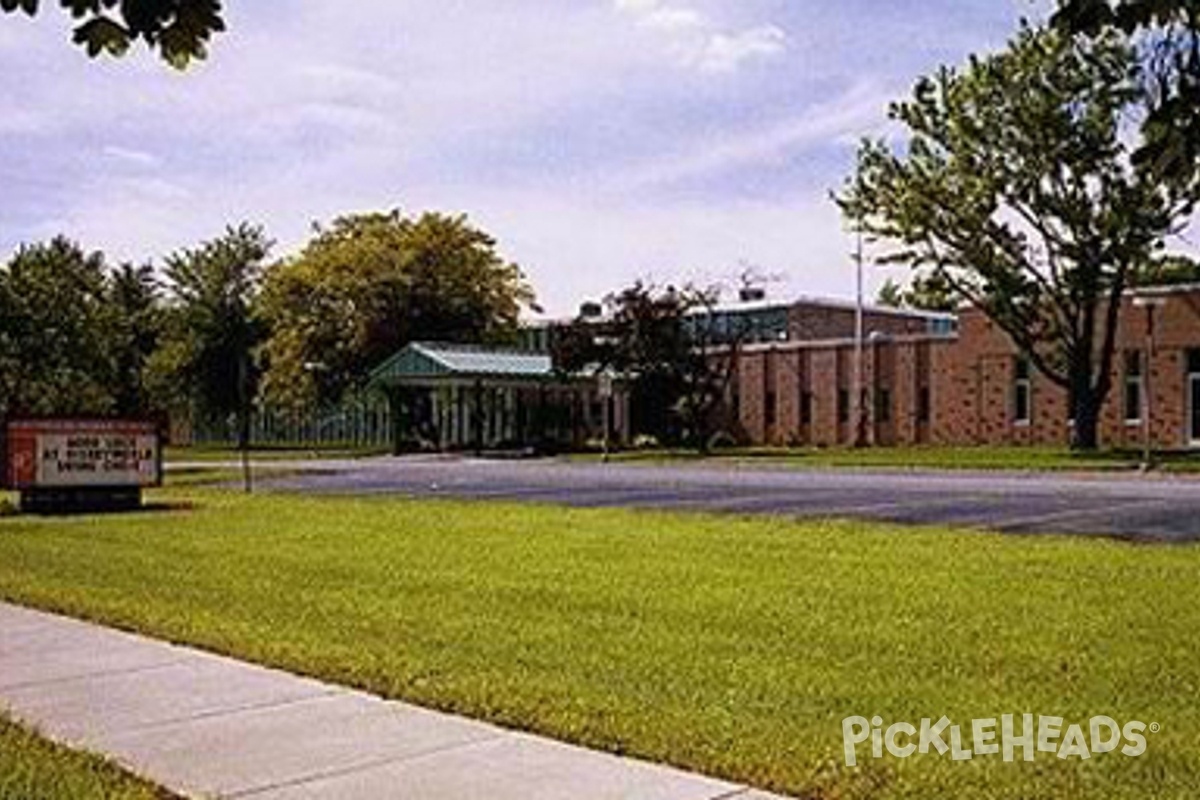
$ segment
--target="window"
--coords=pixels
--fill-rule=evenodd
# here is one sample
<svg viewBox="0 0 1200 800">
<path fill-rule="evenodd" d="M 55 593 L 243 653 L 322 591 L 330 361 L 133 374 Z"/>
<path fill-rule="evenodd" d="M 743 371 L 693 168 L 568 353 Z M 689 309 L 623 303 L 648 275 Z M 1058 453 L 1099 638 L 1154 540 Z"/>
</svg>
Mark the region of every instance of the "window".
<svg viewBox="0 0 1200 800">
<path fill-rule="evenodd" d="M 769 391 L 765 393 L 764 410 L 765 426 L 770 427 L 775 426 L 777 419 L 777 400 L 775 391 Z"/>
<path fill-rule="evenodd" d="M 926 424 L 930 422 L 931 418 L 931 392 L 929 386 L 921 386 L 918 391 L 917 420 L 919 424 Z"/>
<path fill-rule="evenodd" d="M 1028 359 L 1018 358 L 1014 363 L 1013 421 L 1018 425 L 1030 424 L 1032 414 L 1031 403 L 1031 390 L 1030 367 Z"/>
<path fill-rule="evenodd" d="M 848 390 L 843 388 L 838 390 L 837 399 L 837 415 L 839 424 L 845 424 L 849 422 L 850 414 L 850 399 Z"/>
<path fill-rule="evenodd" d="M 801 425 L 807 426 L 812 424 L 813 412 L 813 394 L 808 391 L 802 391 L 800 397 L 800 421 Z"/>
<path fill-rule="evenodd" d="M 1143 374 L 1142 353 L 1138 351 L 1127 351 L 1124 355 L 1124 390 L 1123 401 L 1125 422 L 1131 424 L 1140 423 L 1142 418 L 1143 394 Z"/>
<path fill-rule="evenodd" d="M 891 422 L 891 397 L 890 390 L 886 388 L 881 388 L 876 391 L 876 423 L 885 424 Z"/>
</svg>

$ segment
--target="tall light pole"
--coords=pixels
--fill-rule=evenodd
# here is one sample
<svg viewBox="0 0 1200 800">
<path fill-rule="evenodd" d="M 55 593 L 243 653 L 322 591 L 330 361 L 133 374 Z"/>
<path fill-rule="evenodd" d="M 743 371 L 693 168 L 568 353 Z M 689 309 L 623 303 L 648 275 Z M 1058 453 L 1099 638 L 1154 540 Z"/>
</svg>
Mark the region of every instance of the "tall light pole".
<svg viewBox="0 0 1200 800">
<path fill-rule="evenodd" d="M 853 443 L 855 447 L 863 447 L 866 443 L 867 411 L 865 399 L 864 372 L 864 337 L 865 329 L 864 288 L 864 257 L 862 223 L 861 218 L 856 223 L 856 249 L 855 254 L 856 276 L 855 343 L 854 388 L 855 429 Z"/>
<path fill-rule="evenodd" d="M 1146 314 L 1145 344 L 1144 346 L 1145 356 L 1141 371 L 1143 431 L 1143 447 L 1142 470 L 1150 470 L 1153 465 L 1153 399 L 1151 391 L 1151 368 L 1154 352 L 1154 311 L 1167 303 L 1164 297 L 1142 295 L 1134 298 L 1133 302 L 1135 306 L 1145 308 Z"/>
</svg>

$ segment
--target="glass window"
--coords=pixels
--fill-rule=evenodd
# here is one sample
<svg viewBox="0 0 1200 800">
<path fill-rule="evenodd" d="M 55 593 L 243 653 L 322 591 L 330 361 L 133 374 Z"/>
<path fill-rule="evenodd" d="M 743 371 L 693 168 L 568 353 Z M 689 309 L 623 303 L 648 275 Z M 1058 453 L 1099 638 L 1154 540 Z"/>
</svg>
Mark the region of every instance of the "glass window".
<svg viewBox="0 0 1200 800">
<path fill-rule="evenodd" d="M 777 400 L 775 392 L 769 391 L 765 394 L 764 411 L 765 423 L 768 427 L 775 426 L 777 419 Z"/>
<path fill-rule="evenodd" d="M 1123 408 L 1125 421 L 1132 423 L 1140 422 L 1142 416 L 1143 394 L 1143 376 L 1142 355 L 1141 351 L 1127 351 L 1124 355 L 1124 389 Z"/>
<path fill-rule="evenodd" d="M 891 407 L 892 407 L 890 390 L 886 388 L 879 388 L 876 393 L 876 421 L 879 423 L 889 423 L 891 420 Z"/>
<path fill-rule="evenodd" d="M 917 417 L 919 423 L 929 423 L 931 418 L 931 392 L 929 386 L 921 386 L 918 392 L 918 400 Z"/>
<path fill-rule="evenodd" d="M 1028 424 L 1031 420 L 1032 413 L 1031 402 L 1030 364 L 1027 358 L 1017 358 L 1014 365 L 1013 410 L 1013 419 L 1016 424 Z"/>
<path fill-rule="evenodd" d="M 843 388 L 838 390 L 837 399 L 837 414 L 839 423 L 844 424 L 849 422 L 850 414 L 850 400 L 848 390 Z"/>
<path fill-rule="evenodd" d="M 800 421 L 801 425 L 811 425 L 813 414 L 813 394 L 808 391 L 802 391 L 800 397 Z"/>
</svg>

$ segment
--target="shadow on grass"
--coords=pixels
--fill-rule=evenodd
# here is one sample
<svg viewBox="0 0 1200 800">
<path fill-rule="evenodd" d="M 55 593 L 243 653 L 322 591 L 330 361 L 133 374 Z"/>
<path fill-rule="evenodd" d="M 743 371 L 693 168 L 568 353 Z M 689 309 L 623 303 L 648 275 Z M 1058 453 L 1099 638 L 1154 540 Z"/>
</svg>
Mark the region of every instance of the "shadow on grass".
<svg viewBox="0 0 1200 800">
<path fill-rule="evenodd" d="M 165 514 L 179 514 L 195 511 L 198 507 L 196 503 L 189 501 L 147 501 L 135 507 L 111 508 L 81 506 L 50 510 L 33 509 L 29 510 L 17 509 L 12 513 L 3 516 L 7 518 L 36 518 L 40 519 L 73 518 L 88 516 L 111 517 L 130 515 Z"/>
</svg>

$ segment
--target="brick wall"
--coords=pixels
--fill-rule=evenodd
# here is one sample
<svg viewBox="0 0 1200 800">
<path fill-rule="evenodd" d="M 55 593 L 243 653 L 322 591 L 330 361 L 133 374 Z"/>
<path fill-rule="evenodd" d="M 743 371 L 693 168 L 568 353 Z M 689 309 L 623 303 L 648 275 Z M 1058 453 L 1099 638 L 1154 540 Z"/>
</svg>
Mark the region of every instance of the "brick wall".
<svg viewBox="0 0 1200 800">
<path fill-rule="evenodd" d="M 893 323 L 899 332 L 864 345 L 864 384 L 867 388 L 868 441 L 883 445 L 920 443 L 997 445 L 1066 444 L 1070 435 L 1066 391 L 1033 368 L 1030 372 L 1030 421 L 1020 424 L 1014 417 L 1017 353 L 1008 337 L 982 314 L 971 310 L 961 314 L 956 336 L 927 335 L 923 319 L 884 315 L 873 328 Z M 853 333 L 853 309 L 799 303 L 793 310 L 793 342 L 748 347 L 742 354 L 738 376 L 739 420 L 743 435 L 754 444 L 833 446 L 853 442 L 857 407 L 852 391 L 855 360 Z M 1200 349 L 1200 293 L 1200 289 L 1163 291 L 1164 306 L 1156 310 L 1155 355 L 1141 368 L 1150 389 L 1156 447 L 1173 448 L 1190 446 L 1188 350 Z M 1100 432 L 1103 443 L 1120 447 L 1140 447 L 1146 430 L 1141 422 L 1127 423 L 1124 408 L 1125 352 L 1145 350 L 1146 310 L 1129 301 L 1123 306 L 1112 372 L 1112 388 L 1102 414 Z M 850 406 L 848 419 L 839 422 L 839 394 L 844 392 Z M 810 424 L 804 424 L 805 395 L 810 396 Z M 928 401 L 928 420 L 922 418 L 923 397 Z M 767 409 L 774 396 L 774 415 Z"/>
<path fill-rule="evenodd" d="M 792 305 L 789 309 L 789 339 L 793 341 L 822 341 L 855 337 L 856 312 L 853 307 L 806 301 Z M 877 332 L 890 335 L 922 334 L 927 330 L 928 318 L 904 312 L 872 308 L 864 314 L 864 329 L 866 334 Z"/>
</svg>

